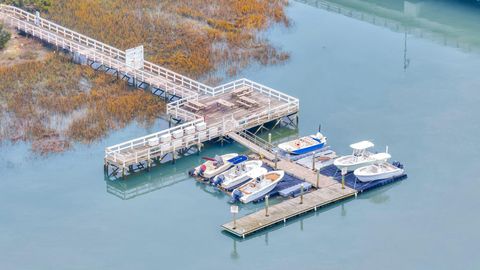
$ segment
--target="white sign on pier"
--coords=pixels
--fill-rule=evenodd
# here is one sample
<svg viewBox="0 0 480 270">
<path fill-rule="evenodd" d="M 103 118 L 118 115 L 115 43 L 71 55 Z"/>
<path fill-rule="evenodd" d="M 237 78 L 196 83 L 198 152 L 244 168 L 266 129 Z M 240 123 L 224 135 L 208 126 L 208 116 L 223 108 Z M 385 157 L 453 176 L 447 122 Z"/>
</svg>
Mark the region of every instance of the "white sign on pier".
<svg viewBox="0 0 480 270">
<path fill-rule="evenodd" d="M 128 67 L 129 67 L 133 69 L 142 69 L 144 65 L 144 48 L 143 46 L 144 45 L 129 49 L 126 50 L 126 58 L 125 56 L 127 68 Z"/>
</svg>

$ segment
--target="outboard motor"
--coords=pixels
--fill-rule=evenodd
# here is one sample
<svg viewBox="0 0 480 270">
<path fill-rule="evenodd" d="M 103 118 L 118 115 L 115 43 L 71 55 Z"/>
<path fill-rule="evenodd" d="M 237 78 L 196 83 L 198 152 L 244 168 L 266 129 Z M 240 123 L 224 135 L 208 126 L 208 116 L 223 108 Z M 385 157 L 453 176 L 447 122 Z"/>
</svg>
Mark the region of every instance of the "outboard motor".
<svg viewBox="0 0 480 270">
<path fill-rule="evenodd" d="M 239 200 L 243 195 L 241 191 L 236 189 L 234 190 L 233 191 L 231 195 L 233 203 L 234 202 L 239 201 Z"/>
<path fill-rule="evenodd" d="M 207 168 L 204 164 L 202 165 L 201 165 L 197 174 L 200 176 L 204 176 L 203 175 Z"/>
<path fill-rule="evenodd" d="M 391 164 L 400 169 L 403 169 L 404 167 L 405 166 L 398 161 L 395 161 Z"/>
<path fill-rule="evenodd" d="M 188 175 L 190 176 L 193 176 L 195 173 L 195 169 L 191 169 L 188 171 Z"/>
<path fill-rule="evenodd" d="M 215 186 L 217 186 L 221 184 L 225 180 L 225 176 L 222 174 L 219 175 L 212 179 L 212 184 Z"/>
</svg>

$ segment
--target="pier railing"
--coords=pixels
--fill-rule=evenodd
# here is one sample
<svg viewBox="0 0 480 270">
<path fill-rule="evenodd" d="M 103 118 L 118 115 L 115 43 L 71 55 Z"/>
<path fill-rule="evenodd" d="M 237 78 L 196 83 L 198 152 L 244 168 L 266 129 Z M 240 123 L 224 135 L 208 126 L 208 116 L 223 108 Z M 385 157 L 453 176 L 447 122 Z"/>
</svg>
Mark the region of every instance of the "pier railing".
<svg viewBox="0 0 480 270">
<path fill-rule="evenodd" d="M 243 130 L 298 111 L 299 107 L 299 100 L 274 89 L 246 79 L 241 79 L 214 87 L 209 86 L 165 68 L 147 61 L 143 61 L 143 68 L 133 68 L 126 64 L 126 52 L 47 20 L 16 7 L 0 4 L 0 19 L 22 31 L 49 43 L 85 57 L 89 60 L 114 69 L 128 77 L 149 84 L 181 99 L 167 105 L 167 113 L 174 117 L 188 122 L 185 124 L 105 148 L 105 158 L 123 166 L 142 161 L 197 144 L 220 136 L 224 136 L 230 132 Z M 150 146 L 148 143 L 149 139 L 159 139 L 162 135 L 171 134 L 180 129 L 186 132 L 186 128 L 191 132 L 191 128 L 204 121 L 203 117 L 195 113 L 183 109 L 182 105 L 189 100 L 198 100 L 200 96 L 216 96 L 236 89 L 243 86 L 248 86 L 258 93 L 265 95 L 271 100 L 275 99 L 280 101 L 284 104 L 274 106 L 269 104 L 263 111 L 239 120 L 232 115 L 225 117 L 217 123 L 209 124 L 205 130 L 198 130 L 181 138 L 175 139 L 171 142 Z"/>
<path fill-rule="evenodd" d="M 42 18 L 16 7 L 0 4 L 0 13 L 5 20 L 18 29 L 23 31 L 49 43 L 82 55 L 91 60 L 110 67 L 122 72 L 129 76 L 150 84 L 161 89 L 178 96 L 192 95 L 194 93 L 212 93 L 211 88 L 199 82 L 149 62 L 145 60 L 143 69 L 135 69 L 126 65 L 126 52 L 81 34 L 50 21 Z"/>
</svg>

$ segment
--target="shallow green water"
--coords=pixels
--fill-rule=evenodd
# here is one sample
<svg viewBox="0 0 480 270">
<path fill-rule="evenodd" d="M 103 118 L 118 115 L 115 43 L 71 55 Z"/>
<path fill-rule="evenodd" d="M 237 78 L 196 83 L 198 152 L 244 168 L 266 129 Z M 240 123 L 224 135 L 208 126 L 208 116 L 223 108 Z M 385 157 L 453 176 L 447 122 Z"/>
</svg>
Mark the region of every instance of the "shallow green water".
<svg viewBox="0 0 480 270">
<path fill-rule="evenodd" d="M 182 159 L 174 166 L 166 164 L 150 173 L 137 176 L 124 183 L 108 183 L 103 180 L 103 147 L 163 128 L 166 124 L 161 122 L 149 130 L 131 126 L 92 146 L 78 146 L 75 151 L 43 159 L 31 157 L 25 145 L 5 145 L 0 148 L 1 195 L 0 200 L 0 269 L 283 269 L 295 267 L 307 269 L 479 269 L 480 261 L 476 255 L 480 239 L 479 196 L 480 181 L 476 170 L 480 161 L 478 153 L 480 88 L 479 71 L 480 9 L 472 5 L 443 1 L 424 1 L 412 16 L 403 15 L 403 1 L 344 1 L 338 1 L 351 17 L 293 1 L 288 11 L 295 25 L 290 29 L 273 29 L 268 37 L 293 55 L 286 65 L 266 68 L 253 67 L 242 75 L 299 97 L 301 102 L 300 135 L 313 133 L 320 122 L 332 146 L 340 153 L 348 153 L 348 143 L 364 139 L 372 139 L 380 151 L 387 143 L 393 156 L 404 163 L 409 174 L 408 180 L 363 195 L 275 227 L 242 241 L 221 232 L 219 226 L 230 219 L 228 198 L 189 179 L 184 172 L 199 161 L 198 155 Z M 239 145 L 209 146 L 204 155 L 243 150 Z M 249 205 L 241 209 L 241 214 L 253 211 L 262 205 Z M 375 23 L 360 20 L 364 18 L 374 15 Z M 317 7 L 327 2 L 308 1 Z"/>
</svg>

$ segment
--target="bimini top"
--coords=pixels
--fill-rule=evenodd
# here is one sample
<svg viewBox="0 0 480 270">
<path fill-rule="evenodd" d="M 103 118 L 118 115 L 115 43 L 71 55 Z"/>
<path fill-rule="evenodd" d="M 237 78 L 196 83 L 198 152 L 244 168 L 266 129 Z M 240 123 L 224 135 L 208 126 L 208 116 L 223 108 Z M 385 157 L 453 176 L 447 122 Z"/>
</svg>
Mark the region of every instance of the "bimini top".
<svg viewBox="0 0 480 270">
<path fill-rule="evenodd" d="M 378 153 L 371 156 L 371 157 L 378 161 L 386 161 L 391 158 L 391 155 L 387 153 Z"/>
<path fill-rule="evenodd" d="M 350 145 L 351 148 L 355 150 L 362 150 L 370 148 L 374 146 L 374 144 L 372 142 L 368 141 L 362 141 Z"/>
</svg>

